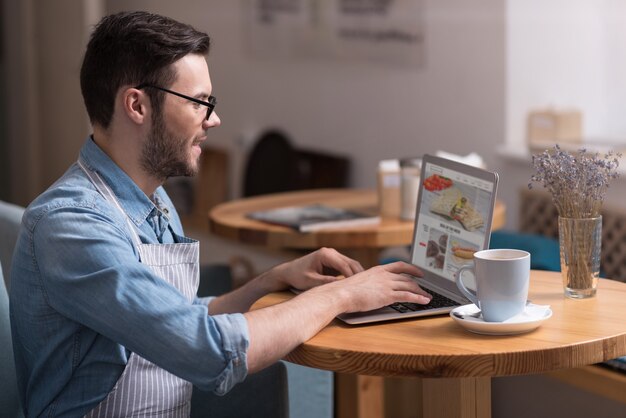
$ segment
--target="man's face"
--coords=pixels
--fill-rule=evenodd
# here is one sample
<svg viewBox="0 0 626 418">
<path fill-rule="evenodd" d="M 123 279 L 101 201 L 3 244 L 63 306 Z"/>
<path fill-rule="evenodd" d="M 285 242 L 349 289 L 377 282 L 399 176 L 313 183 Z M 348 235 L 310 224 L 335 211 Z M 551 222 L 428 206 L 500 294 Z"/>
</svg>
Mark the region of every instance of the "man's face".
<svg viewBox="0 0 626 418">
<path fill-rule="evenodd" d="M 141 156 L 142 167 L 152 176 L 162 181 L 172 176 L 191 176 L 197 174 L 199 167 L 199 159 L 201 152 L 200 144 L 206 139 L 206 129 L 220 125 L 220 119 L 214 111 L 207 122 L 206 117 L 207 107 L 168 93 L 164 93 L 165 95 L 160 112 L 152 112 L 152 126 L 149 134 L 144 143 Z M 163 86 L 169 89 L 206 102 L 211 93 L 212 87 L 207 65 L 203 56 L 191 53 L 175 63 L 174 67 L 177 75 L 176 80 L 171 86 Z"/>
</svg>

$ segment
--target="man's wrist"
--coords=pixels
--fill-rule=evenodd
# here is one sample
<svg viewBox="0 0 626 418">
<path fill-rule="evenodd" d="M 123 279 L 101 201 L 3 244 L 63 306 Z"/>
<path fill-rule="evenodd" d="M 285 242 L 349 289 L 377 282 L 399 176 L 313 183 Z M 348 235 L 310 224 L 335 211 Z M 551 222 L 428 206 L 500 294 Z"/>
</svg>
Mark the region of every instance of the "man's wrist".
<svg viewBox="0 0 626 418">
<path fill-rule="evenodd" d="M 258 279 L 261 281 L 263 288 L 267 290 L 267 293 L 270 293 L 285 290 L 289 287 L 288 286 L 284 279 L 284 274 L 283 272 L 285 263 L 280 265 L 276 266 L 264 273 L 260 275 Z"/>
<path fill-rule="evenodd" d="M 317 294 L 325 299 L 329 301 L 329 309 L 334 310 L 335 316 L 347 312 L 351 309 L 352 296 L 350 291 L 344 286 L 340 285 L 336 282 L 313 288 L 308 291 L 309 292 Z"/>
</svg>

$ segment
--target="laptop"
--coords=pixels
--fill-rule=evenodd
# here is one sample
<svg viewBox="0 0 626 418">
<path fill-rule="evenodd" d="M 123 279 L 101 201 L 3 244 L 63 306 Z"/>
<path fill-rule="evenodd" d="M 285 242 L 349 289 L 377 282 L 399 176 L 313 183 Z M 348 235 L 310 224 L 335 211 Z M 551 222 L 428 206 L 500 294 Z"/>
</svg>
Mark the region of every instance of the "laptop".
<svg viewBox="0 0 626 418">
<path fill-rule="evenodd" d="M 472 262 L 474 252 L 488 248 L 499 174 L 439 157 L 424 155 L 422 162 L 420 187 L 418 193 L 411 254 L 411 263 L 420 268 L 424 274 L 424 278 L 415 278 L 423 289 L 434 296 L 428 305 L 405 303 L 397 303 L 373 311 L 343 314 L 337 317 L 348 324 L 359 324 L 398 319 L 444 314 L 459 306 L 472 303 L 461 294 L 456 285 L 455 274 L 459 267 Z M 464 283 L 475 291 L 475 282 L 467 276 Z"/>
</svg>

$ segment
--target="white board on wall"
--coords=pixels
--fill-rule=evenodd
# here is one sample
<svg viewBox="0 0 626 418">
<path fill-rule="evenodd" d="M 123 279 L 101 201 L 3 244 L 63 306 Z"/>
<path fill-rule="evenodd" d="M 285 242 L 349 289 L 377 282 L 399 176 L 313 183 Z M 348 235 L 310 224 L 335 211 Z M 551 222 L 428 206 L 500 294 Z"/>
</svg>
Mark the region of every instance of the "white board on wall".
<svg viewBox="0 0 626 418">
<path fill-rule="evenodd" d="M 242 4 L 246 18 L 245 37 L 250 54 L 256 58 L 279 59 L 327 59 L 374 63 L 389 66 L 420 69 L 425 61 L 425 35 L 422 0 L 243 0 Z"/>
</svg>

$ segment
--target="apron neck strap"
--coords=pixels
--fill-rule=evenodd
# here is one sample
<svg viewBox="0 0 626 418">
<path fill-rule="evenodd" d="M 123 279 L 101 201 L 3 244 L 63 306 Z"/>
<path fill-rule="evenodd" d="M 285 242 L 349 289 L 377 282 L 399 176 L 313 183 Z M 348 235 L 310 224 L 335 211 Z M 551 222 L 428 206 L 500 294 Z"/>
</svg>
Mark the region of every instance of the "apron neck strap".
<svg viewBox="0 0 626 418">
<path fill-rule="evenodd" d="M 88 168 L 81 155 L 77 162 L 78 166 L 83 170 L 89 179 L 98 191 L 108 202 L 113 204 L 122 214 L 125 217 L 131 237 L 137 249 L 142 244 L 137 232 L 137 228 L 121 205 L 115 194 L 104 180 L 100 176 L 97 172 Z"/>
</svg>

